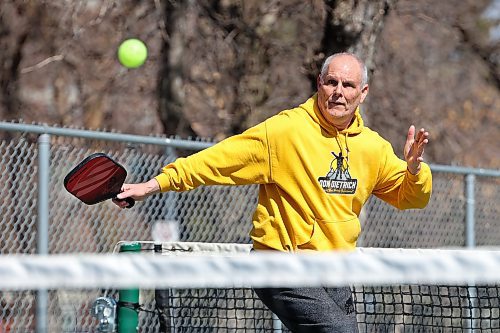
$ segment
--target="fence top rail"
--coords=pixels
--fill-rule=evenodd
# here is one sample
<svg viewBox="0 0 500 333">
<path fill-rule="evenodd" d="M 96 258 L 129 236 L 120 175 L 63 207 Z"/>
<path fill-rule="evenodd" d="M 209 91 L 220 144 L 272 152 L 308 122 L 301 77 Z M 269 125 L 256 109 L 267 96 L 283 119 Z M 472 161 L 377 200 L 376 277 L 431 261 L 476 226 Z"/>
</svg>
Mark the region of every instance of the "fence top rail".
<svg viewBox="0 0 500 333">
<path fill-rule="evenodd" d="M 161 137 L 146 136 L 127 134 L 96 131 L 56 127 L 45 125 L 38 125 L 17 123 L 5 122 L 0 122 L 0 130 L 19 132 L 25 132 L 39 134 L 50 134 L 60 136 L 76 137 L 81 138 L 100 140 L 141 144 L 150 144 L 192 150 L 201 150 L 211 146 L 215 143 L 189 140 L 165 138 Z M 438 172 L 480 176 L 491 177 L 500 177 L 500 170 L 444 165 L 434 164 L 430 164 L 431 170 Z"/>
<path fill-rule="evenodd" d="M 500 177 L 500 170 L 491 169 L 477 168 L 466 167 L 446 165 L 430 164 L 431 170 L 436 172 L 451 173 L 467 175 L 471 175 L 489 177 Z"/>
<path fill-rule="evenodd" d="M 77 129 L 54 127 L 46 125 L 38 125 L 24 124 L 4 122 L 0 122 L 0 130 L 18 132 L 25 132 L 39 134 L 48 134 L 60 136 L 76 137 L 80 138 L 100 140 L 131 143 L 142 144 L 148 144 L 193 150 L 201 150 L 211 146 L 214 143 L 177 139 L 158 137 L 106 132 Z"/>
</svg>

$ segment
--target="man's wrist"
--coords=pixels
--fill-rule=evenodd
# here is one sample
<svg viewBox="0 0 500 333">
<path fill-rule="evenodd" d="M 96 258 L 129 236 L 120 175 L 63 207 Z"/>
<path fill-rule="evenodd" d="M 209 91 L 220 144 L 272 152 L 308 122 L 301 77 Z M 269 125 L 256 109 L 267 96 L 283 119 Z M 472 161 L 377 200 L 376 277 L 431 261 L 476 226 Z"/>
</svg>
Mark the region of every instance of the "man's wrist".
<svg viewBox="0 0 500 333">
<path fill-rule="evenodd" d="M 150 195 L 156 194 L 160 192 L 160 186 L 157 180 L 153 178 L 147 182 L 146 181 L 147 194 Z"/>
<path fill-rule="evenodd" d="M 410 168 L 407 164 L 407 169 L 409 173 L 416 176 L 420 171 L 421 167 L 420 169 L 420 164 L 416 169 Z"/>
</svg>

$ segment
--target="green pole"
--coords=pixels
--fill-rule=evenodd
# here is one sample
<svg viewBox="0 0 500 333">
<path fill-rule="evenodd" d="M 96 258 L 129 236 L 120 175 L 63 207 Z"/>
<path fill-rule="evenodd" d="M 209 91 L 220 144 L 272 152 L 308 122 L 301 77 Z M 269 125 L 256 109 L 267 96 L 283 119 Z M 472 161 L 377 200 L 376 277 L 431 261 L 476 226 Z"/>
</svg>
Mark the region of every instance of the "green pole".
<svg viewBox="0 0 500 333">
<path fill-rule="evenodd" d="M 118 333 L 138 333 L 138 310 L 129 307 L 123 306 L 118 306 Z M 119 295 L 119 303 L 123 302 L 131 304 L 139 304 L 139 289 L 125 289 L 118 291 Z M 120 252 L 141 252 L 141 244 L 137 242 L 128 243 L 122 244 L 120 248 Z"/>
</svg>

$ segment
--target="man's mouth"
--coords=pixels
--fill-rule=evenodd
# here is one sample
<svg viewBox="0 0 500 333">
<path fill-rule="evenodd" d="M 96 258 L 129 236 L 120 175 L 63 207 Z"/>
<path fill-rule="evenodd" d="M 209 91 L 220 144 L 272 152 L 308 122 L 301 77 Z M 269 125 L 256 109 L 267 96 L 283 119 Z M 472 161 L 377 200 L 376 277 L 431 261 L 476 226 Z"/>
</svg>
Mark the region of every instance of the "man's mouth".
<svg viewBox="0 0 500 333">
<path fill-rule="evenodd" d="M 345 104 L 339 101 L 332 101 L 328 102 L 328 103 L 330 107 L 339 106 L 345 106 Z"/>
</svg>

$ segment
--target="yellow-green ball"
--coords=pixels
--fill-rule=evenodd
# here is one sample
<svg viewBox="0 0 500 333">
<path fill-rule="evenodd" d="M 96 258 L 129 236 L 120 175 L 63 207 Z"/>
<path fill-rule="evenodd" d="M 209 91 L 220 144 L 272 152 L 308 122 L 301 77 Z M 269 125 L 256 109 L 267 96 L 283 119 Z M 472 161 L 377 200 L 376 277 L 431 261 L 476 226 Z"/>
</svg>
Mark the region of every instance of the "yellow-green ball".
<svg viewBox="0 0 500 333">
<path fill-rule="evenodd" d="M 147 58 L 148 53 L 146 45 L 142 41 L 138 39 L 133 38 L 125 40 L 121 43 L 118 49 L 118 58 L 120 63 L 124 66 L 128 68 L 137 68 L 143 65 Z"/>
</svg>

